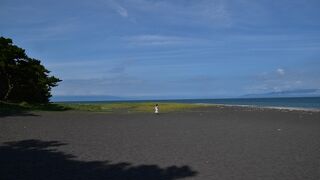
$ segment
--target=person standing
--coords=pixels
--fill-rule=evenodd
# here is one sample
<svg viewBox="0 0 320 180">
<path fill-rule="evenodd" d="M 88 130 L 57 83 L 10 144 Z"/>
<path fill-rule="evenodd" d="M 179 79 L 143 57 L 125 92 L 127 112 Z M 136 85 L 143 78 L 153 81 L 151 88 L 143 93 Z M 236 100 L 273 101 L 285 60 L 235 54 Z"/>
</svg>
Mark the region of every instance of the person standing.
<svg viewBox="0 0 320 180">
<path fill-rule="evenodd" d="M 154 107 L 155 113 L 155 114 L 159 114 L 159 107 L 157 103 Z"/>
</svg>

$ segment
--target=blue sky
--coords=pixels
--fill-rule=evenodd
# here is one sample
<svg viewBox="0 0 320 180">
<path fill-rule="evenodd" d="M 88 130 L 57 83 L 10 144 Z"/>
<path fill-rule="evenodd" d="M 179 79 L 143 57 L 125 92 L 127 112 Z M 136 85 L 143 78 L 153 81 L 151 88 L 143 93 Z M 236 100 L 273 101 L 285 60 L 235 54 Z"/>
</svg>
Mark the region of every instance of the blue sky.
<svg viewBox="0 0 320 180">
<path fill-rule="evenodd" d="M 143 98 L 208 98 L 237 97 L 242 95 L 302 89 L 320 89 L 320 0 L 314 0 L 163 0 L 70 0 L 60 1 L 38 0 L 0 0 L 0 35 L 11 38 L 19 46 L 25 48 L 30 57 L 38 58 L 56 76 L 64 80 L 53 91 L 53 95 L 104 95 Z"/>
</svg>

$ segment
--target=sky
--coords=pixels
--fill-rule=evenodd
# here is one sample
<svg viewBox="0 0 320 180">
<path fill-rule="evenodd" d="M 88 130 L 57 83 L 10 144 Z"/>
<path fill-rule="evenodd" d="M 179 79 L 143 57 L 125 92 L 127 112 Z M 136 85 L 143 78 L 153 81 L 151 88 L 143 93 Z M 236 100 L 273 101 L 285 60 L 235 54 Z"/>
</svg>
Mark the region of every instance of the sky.
<svg viewBox="0 0 320 180">
<path fill-rule="evenodd" d="M 14 44 L 25 49 L 28 56 L 39 59 L 50 70 L 50 74 L 64 80 L 51 91 L 54 96 L 111 96 L 133 98 L 215 98 L 238 97 L 248 94 L 257 94 L 308 89 L 320 89 L 320 0 L 279 0 L 275 1 L 265 0 L 66 0 L 62 1 L 44 0 L 0 0 L 0 36 L 13 39 Z"/>
</svg>

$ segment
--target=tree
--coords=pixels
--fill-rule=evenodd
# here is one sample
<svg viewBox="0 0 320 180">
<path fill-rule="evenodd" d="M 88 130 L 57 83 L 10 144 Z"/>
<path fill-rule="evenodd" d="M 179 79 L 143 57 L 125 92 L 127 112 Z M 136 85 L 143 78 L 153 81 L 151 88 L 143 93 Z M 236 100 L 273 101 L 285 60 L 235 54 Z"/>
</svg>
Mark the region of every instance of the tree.
<svg viewBox="0 0 320 180">
<path fill-rule="evenodd" d="M 58 85 L 56 84 L 61 81 L 57 78 L 49 75 L 50 71 L 49 71 L 41 64 L 40 60 L 35 59 L 31 58 L 26 55 L 25 50 L 13 44 L 11 39 L 0 37 L 0 100 L 2 101 L 19 102 L 23 101 L 33 103 L 48 103 L 51 96 L 51 88 Z"/>
</svg>

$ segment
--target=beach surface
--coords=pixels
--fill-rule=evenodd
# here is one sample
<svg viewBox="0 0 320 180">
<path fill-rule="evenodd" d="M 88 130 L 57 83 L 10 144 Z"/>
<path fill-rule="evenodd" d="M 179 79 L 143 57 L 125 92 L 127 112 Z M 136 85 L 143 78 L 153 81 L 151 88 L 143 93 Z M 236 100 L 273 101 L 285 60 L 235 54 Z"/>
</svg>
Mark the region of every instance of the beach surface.
<svg viewBox="0 0 320 180">
<path fill-rule="evenodd" d="M 34 112 L 0 117 L 0 180 L 32 180 L 36 179 L 57 180 L 96 180 L 100 179 L 117 180 L 172 180 L 176 179 L 227 180 L 320 180 L 320 112 L 242 107 L 231 107 L 221 106 L 195 109 L 185 112 L 173 112 L 156 115 L 152 113 L 102 113 L 74 111 L 56 112 Z"/>
</svg>

